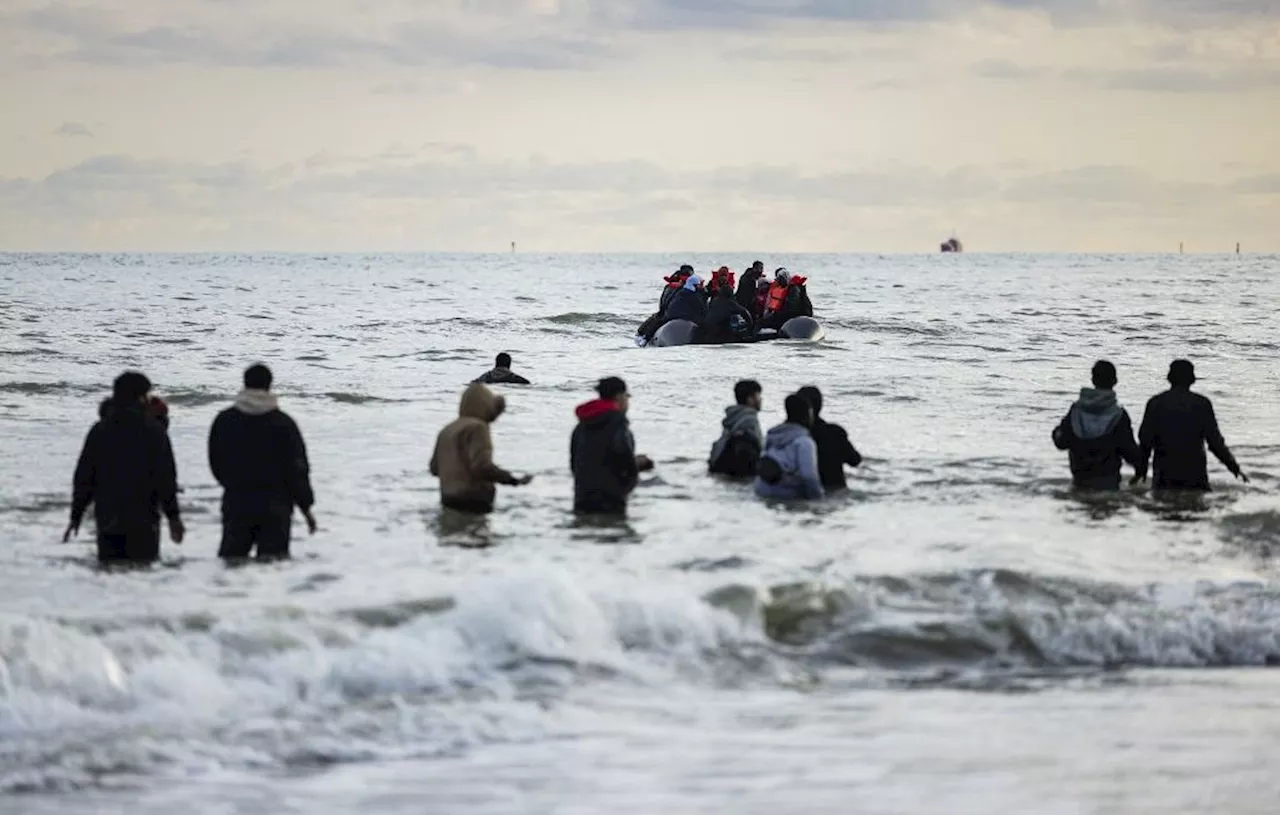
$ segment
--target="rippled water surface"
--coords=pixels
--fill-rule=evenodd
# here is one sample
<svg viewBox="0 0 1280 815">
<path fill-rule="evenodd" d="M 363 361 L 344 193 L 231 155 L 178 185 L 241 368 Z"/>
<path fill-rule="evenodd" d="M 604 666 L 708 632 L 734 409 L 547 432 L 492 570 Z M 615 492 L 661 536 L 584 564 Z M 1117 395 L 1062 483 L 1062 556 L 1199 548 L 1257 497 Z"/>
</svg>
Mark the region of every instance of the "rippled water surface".
<svg viewBox="0 0 1280 815">
<path fill-rule="evenodd" d="M 797 812 L 1274 813 L 1280 789 L 1280 682 L 1268 666 L 1280 659 L 1279 515 L 1275 494 L 1280 455 L 1276 257 L 963 256 L 762 256 L 808 275 L 825 343 L 637 350 L 630 334 L 656 303 L 660 276 L 687 258 L 627 256 L 0 256 L 0 808 L 6 813 L 198 813 Z M 1075 496 L 1049 433 L 1100 356 L 1119 364 L 1121 397 L 1136 421 L 1174 356 L 1192 357 L 1228 439 L 1254 484 L 1241 486 L 1214 462 L 1215 493 L 1198 501 L 1166 502 L 1138 489 L 1108 500 Z M 170 405 L 189 540 L 148 573 L 103 574 L 93 566 L 91 534 L 61 546 L 75 456 L 114 374 L 131 365 L 146 370 Z M 217 561 L 218 495 L 204 459 L 208 424 L 236 391 L 242 367 L 261 358 L 273 366 L 283 407 L 299 421 L 310 447 L 321 528 L 286 564 L 229 569 Z M 815 506 L 776 508 L 705 474 L 705 458 L 735 380 L 750 375 L 765 384 L 767 424 L 777 423 L 785 393 L 815 383 L 867 459 L 847 493 Z M 537 476 L 531 487 L 500 492 L 498 513 L 476 525 L 441 516 L 427 464 L 436 431 L 454 415 L 460 388 L 505 349 L 534 386 L 505 390 L 510 408 L 494 429 L 499 463 Z M 574 408 L 609 373 L 628 379 L 637 445 L 659 464 L 637 489 L 626 524 L 578 525 L 571 516 L 567 449 Z M 754 261 L 745 255 L 691 259 L 701 268 Z"/>
</svg>

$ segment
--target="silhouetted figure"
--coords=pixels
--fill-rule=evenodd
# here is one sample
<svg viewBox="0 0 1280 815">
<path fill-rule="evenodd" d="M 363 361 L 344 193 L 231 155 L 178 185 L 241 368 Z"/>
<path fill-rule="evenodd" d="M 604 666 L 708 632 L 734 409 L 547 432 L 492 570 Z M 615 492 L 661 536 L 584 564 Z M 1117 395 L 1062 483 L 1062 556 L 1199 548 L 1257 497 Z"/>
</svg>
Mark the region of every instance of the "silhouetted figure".
<svg viewBox="0 0 1280 815">
<path fill-rule="evenodd" d="M 579 422 L 571 437 L 570 465 L 575 487 L 574 510 L 580 514 L 625 515 L 628 497 L 638 482 L 638 474 L 653 468 L 653 463 L 645 456 L 635 455 L 635 444 L 626 416 L 629 406 L 629 395 L 625 382 L 619 378 L 611 377 L 598 381 L 597 390 L 599 398 L 580 405 L 575 411 Z"/>
<path fill-rule="evenodd" d="M 510 355 L 504 352 L 497 355 L 494 369 L 476 378 L 472 383 L 487 384 L 502 384 L 525 385 L 532 384 L 525 378 L 511 371 L 512 359 Z"/>
<path fill-rule="evenodd" d="M 1116 490 L 1120 489 L 1122 460 L 1134 468 L 1136 476 L 1145 476 L 1146 464 L 1134 439 L 1131 418 L 1119 404 L 1114 389 L 1118 381 L 1115 365 L 1105 360 L 1099 360 L 1092 368 L 1092 388 L 1082 388 L 1079 397 L 1052 433 L 1052 438 L 1057 449 L 1068 451 L 1073 483 L 1078 488 L 1096 490 Z"/>
<path fill-rule="evenodd" d="M 492 511 L 496 493 L 495 484 L 518 486 L 530 483 L 531 477 L 516 477 L 494 463 L 490 425 L 505 411 L 505 399 L 482 384 L 472 383 L 464 391 L 459 404 L 459 417 L 439 433 L 429 466 L 430 473 L 440 479 L 441 501 L 446 508 L 474 514 L 486 514 Z"/>
<path fill-rule="evenodd" d="M 812 408 L 809 402 L 797 394 L 792 394 L 785 399 L 786 422 L 770 429 L 766 437 L 765 450 L 758 464 L 754 489 L 758 496 L 768 499 L 791 500 L 824 498 L 824 492 L 818 468 L 817 448 L 809 430 L 813 420 Z"/>
<path fill-rule="evenodd" d="M 702 324 L 702 339 L 709 343 L 719 343 L 751 336 L 754 332 L 754 320 L 750 312 L 744 308 L 735 300 L 733 291 L 727 286 L 721 286 L 711 301 Z"/>
<path fill-rule="evenodd" d="M 1153 488 L 1160 490 L 1210 491 L 1205 445 L 1235 477 L 1247 483 L 1249 479 L 1242 471 L 1225 442 L 1219 429 L 1211 400 L 1190 390 L 1196 379 L 1194 367 L 1190 361 L 1182 359 L 1173 361 L 1168 372 L 1169 390 L 1154 397 L 1147 403 L 1139 433 L 1140 454 L 1143 465 L 1134 481 L 1145 480 L 1146 463 L 1153 453 Z"/>
<path fill-rule="evenodd" d="M 737 478 L 747 478 L 755 475 L 758 460 L 764 449 L 764 434 L 759 423 L 759 412 L 762 406 L 762 387 L 754 380 L 741 380 L 734 386 L 735 404 L 726 408 L 722 426 L 722 434 L 712 446 L 709 458 L 709 472 Z"/>
<path fill-rule="evenodd" d="M 99 562 L 106 564 L 154 562 L 159 556 L 160 539 L 159 520 L 161 512 L 167 518 L 172 542 L 181 544 L 185 533 L 178 506 L 176 465 L 167 432 L 147 413 L 151 382 L 140 372 L 125 372 L 114 381 L 111 401 L 100 408 L 100 419 L 87 434 L 75 471 L 70 523 L 63 537 L 64 542 L 77 534 L 89 504 L 94 504 Z"/>
<path fill-rule="evenodd" d="M 805 386 L 796 393 L 810 403 L 813 411 L 813 420 L 809 431 L 817 447 L 819 471 L 823 487 L 828 491 L 840 490 L 848 487 L 843 466 L 859 467 L 862 462 L 862 456 L 849 440 L 847 432 L 838 424 L 829 423 L 822 419 L 823 397 L 819 389 L 813 386 Z"/>
<path fill-rule="evenodd" d="M 224 490 L 221 506 L 223 530 L 219 558 L 235 560 L 247 558 L 254 552 L 259 560 L 289 558 L 293 507 L 299 508 L 312 535 L 318 527 L 312 511 L 314 497 L 309 476 L 309 464 L 303 436 L 292 418 L 279 409 L 277 398 L 270 392 L 272 373 L 265 365 L 255 365 L 244 371 L 243 388 L 232 406 L 217 414 L 208 439 L 208 458 L 213 475 Z"/>
</svg>

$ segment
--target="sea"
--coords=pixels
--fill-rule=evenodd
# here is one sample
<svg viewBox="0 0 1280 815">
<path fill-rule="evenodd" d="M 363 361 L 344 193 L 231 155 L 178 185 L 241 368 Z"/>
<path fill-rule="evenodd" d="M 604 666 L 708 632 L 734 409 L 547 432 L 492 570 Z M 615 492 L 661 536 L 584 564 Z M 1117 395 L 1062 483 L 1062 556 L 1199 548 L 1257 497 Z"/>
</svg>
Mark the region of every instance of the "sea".
<svg viewBox="0 0 1280 815">
<path fill-rule="evenodd" d="M 1280 806 L 1280 512 L 1279 257 L 1254 255 L 807 255 L 736 251 L 712 255 L 0 254 L 0 809 L 5 815 L 371 813 L 654 813 L 1276 813 Z M 1076 494 L 1050 435 L 1101 357 L 1119 367 L 1119 396 L 1136 423 L 1174 358 L 1190 358 L 1251 484 L 1239 483 L 1211 459 L 1214 492 L 1197 498 L 1156 496 L 1143 486 L 1109 496 Z M 115 375 L 142 369 L 169 404 L 188 538 L 147 571 L 108 574 L 95 566 L 92 525 L 63 545 L 76 456 Z M 218 560 L 220 494 L 207 467 L 207 430 L 238 391 L 243 368 L 259 360 L 273 367 L 282 408 L 299 422 L 309 449 L 320 529 L 313 537 L 296 523 L 293 560 L 228 568 Z M 842 424 L 866 459 L 847 492 L 810 505 L 766 505 L 745 485 L 710 478 L 705 459 L 740 378 L 763 383 L 765 427 L 781 422 L 784 396 L 810 383 L 825 393 L 824 419 Z M 638 349 L 633 330 L 656 308 L 663 276 L 680 266 L 744 268 L 757 259 L 807 276 L 823 342 Z M 443 515 L 428 464 L 437 432 L 456 415 L 461 389 L 505 350 L 532 386 L 499 388 L 509 407 L 493 428 L 497 462 L 535 481 L 500 491 L 497 512 L 482 521 Z M 636 446 L 657 462 L 635 491 L 626 520 L 581 523 L 572 516 L 568 447 L 576 408 L 610 374 L 628 381 Z"/>
</svg>

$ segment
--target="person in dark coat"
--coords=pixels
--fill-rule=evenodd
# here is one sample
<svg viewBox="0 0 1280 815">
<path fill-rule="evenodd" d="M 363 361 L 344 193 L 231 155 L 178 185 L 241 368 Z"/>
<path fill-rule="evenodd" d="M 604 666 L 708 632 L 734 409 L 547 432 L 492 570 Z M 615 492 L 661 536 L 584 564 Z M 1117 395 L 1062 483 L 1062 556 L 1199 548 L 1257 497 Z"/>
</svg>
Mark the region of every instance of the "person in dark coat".
<svg viewBox="0 0 1280 815">
<path fill-rule="evenodd" d="M 702 324 L 707 312 L 707 304 L 703 295 L 698 289 L 702 282 L 700 277 L 693 275 L 686 280 L 684 286 L 674 294 L 665 311 L 665 322 L 682 319 L 691 321 L 697 324 Z"/>
<path fill-rule="evenodd" d="M 1167 378 L 1172 388 L 1148 400 L 1139 432 L 1140 457 L 1143 465 L 1134 479 L 1135 483 L 1146 479 L 1146 463 L 1153 454 L 1154 488 L 1158 490 L 1183 490 L 1210 491 L 1205 446 L 1238 479 L 1249 482 L 1220 433 L 1211 400 L 1190 390 L 1197 378 L 1191 361 L 1180 359 L 1171 364 Z"/>
<path fill-rule="evenodd" d="M 658 315 L 665 315 L 668 307 L 675 296 L 682 288 L 684 284 L 695 272 L 691 265 L 685 264 L 673 275 L 664 279 L 665 285 L 660 296 Z"/>
<path fill-rule="evenodd" d="M 750 268 L 744 271 L 742 276 L 739 280 L 735 296 L 735 300 L 749 312 L 756 316 L 757 285 L 765 277 L 764 264 L 757 260 Z"/>
<path fill-rule="evenodd" d="M 1114 388 L 1119 380 L 1114 365 L 1107 360 L 1100 360 L 1092 368 L 1092 388 L 1082 388 L 1079 397 L 1052 433 L 1052 438 L 1057 449 L 1068 451 L 1073 483 L 1077 488 L 1096 490 L 1116 490 L 1120 489 L 1122 461 L 1131 464 L 1137 474 L 1145 474 L 1146 466 L 1133 435 L 1133 429 L 1129 414 L 1118 404 Z"/>
<path fill-rule="evenodd" d="M 843 466 L 859 467 L 862 462 L 862 456 L 849 440 L 847 432 L 840 425 L 827 422 L 820 417 L 823 406 L 823 396 L 817 387 L 805 386 L 796 393 L 811 405 L 813 412 L 813 421 L 809 431 L 816 444 L 818 453 L 818 467 L 822 484 L 825 490 L 832 491 L 848 488 Z"/>
<path fill-rule="evenodd" d="M 100 419 L 87 434 L 75 471 L 70 522 L 62 540 L 68 541 L 78 532 L 89 505 L 94 504 L 99 562 L 106 564 L 146 564 L 158 560 L 160 545 L 159 517 L 162 512 L 168 521 L 171 541 L 180 545 L 185 535 L 177 498 L 177 469 L 167 432 L 146 413 L 151 382 L 139 372 L 126 372 L 115 380 L 110 403 L 100 408 Z"/>
<path fill-rule="evenodd" d="M 244 387 L 232 406 L 219 413 L 212 426 L 208 442 L 208 458 L 213 475 L 224 490 L 221 506 L 223 529 L 219 558 L 236 560 L 247 558 L 255 550 L 259 560 L 289 558 L 292 516 L 295 505 L 301 512 L 312 535 L 318 527 L 312 510 L 314 502 L 305 443 L 296 422 L 279 408 L 275 395 L 270 392 L 272 373 L 265 365 L 254 365 L 244 373 Z"/>
<path fill-rule="evenodd" d="M 525 385 L 531 384 L 527 379 L 511 371 L 512 359 L 510 355 L 504 352 L 497 355 L 494 369 L 472 380 L 472 384 L 502 384 Z"/>
<path fill-rule="evenodd" d="M 626 416 L 629 406 L 629 395 L 625 382 L 615 376 L 599 380 L 597 387 L 598 398 L 580 405 L 575 411 L 579 422 L 572 434 L 570 448 L 570 466 L 574 479 L 574 511 L 580 514 L 625 515 L 628 496 L 637 484 L 639 473 L 652 469 L 653 463 L 645 456 L 636 456 L 634 441 Z"/>
<path fill-rule="evenodd" d="M 744 308 L 735 300 L 733 292 L 725 285 L 718 289 L 709 306 L 705 317 L 702 323 L 703 339 L 708 342 L 720 342 L 751 336 L 754 332 L 754 320 L 750 312 Z"/>
</svg>

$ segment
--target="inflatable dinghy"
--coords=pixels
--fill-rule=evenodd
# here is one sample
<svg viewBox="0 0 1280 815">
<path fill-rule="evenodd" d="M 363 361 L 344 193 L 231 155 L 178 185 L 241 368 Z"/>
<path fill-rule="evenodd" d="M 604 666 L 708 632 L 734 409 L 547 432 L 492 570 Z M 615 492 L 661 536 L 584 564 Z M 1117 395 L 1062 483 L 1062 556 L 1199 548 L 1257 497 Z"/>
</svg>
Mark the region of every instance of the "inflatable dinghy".
<svg viewBox="0 0 1280 815">
<path fill-rule="evenodd" d="M 647 345 L 655 347 L 670 347 L 697 344 L 745 344 L 775 340 L 786 340 L 816 342 L 824 338 L 825 332 L 820 323 L 811 317 L 795 317 L 788 321 L 779 329 L 762 329 L 751 335 L 733 339 L 716 340 L 709 343 L 702 339 L 700 327 L 694 322 L 686 320 L 674 320 L 663 325 Z"/>
</svg>

